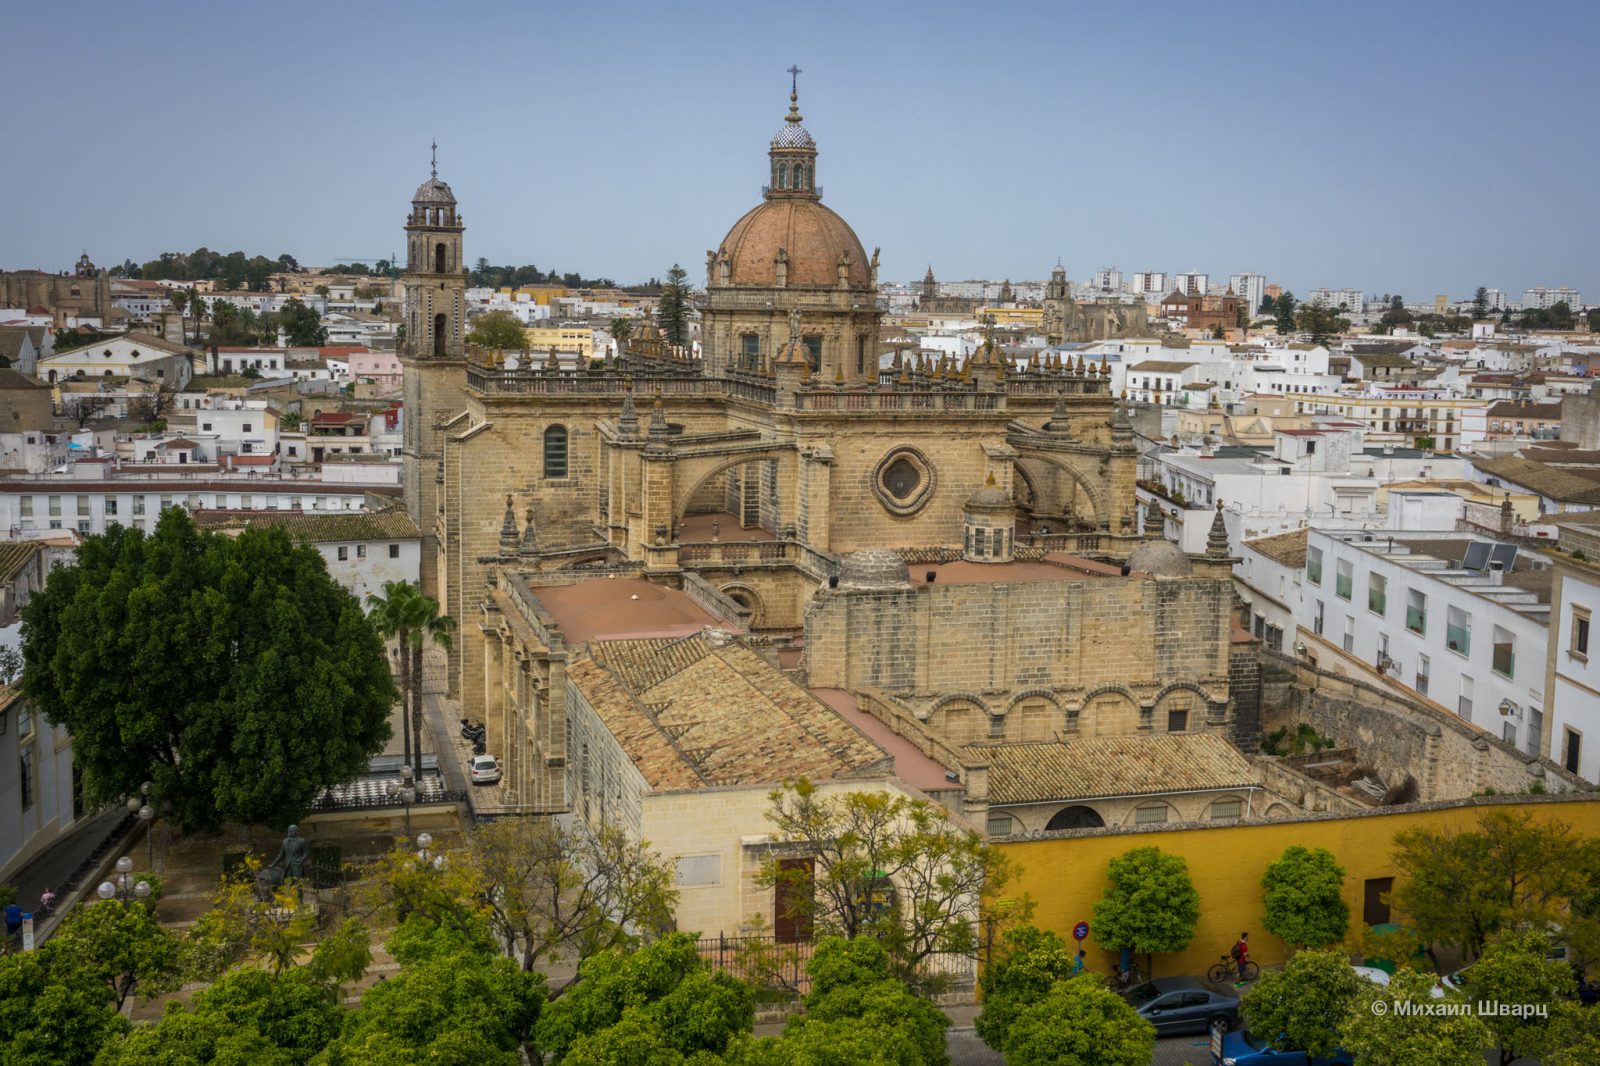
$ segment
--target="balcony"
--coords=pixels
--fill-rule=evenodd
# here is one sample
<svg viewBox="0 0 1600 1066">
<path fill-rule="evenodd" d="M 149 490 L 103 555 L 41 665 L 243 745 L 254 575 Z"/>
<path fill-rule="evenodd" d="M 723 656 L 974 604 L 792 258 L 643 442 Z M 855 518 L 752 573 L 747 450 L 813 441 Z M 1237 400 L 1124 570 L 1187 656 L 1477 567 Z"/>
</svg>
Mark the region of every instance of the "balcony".
<svg viewBox="0 0 1600 1066">
<path fill-rule="evenodd" d="M 1353 583 L 1352 575 L 1347 573 L 1341 573 L 1336 576 L 1336 583 L 1335 592 L 1338 597 L 1345 600 L 1351 600 Z"/>
<path fill-rule="evenodd" d="M 1426 612 L 1424 608 L 1407 607 L 1405 625 L 1407 630 L 1420 635 L 1424 635 L 1426 631 Z"/>
<path fill-rule="evenodd" d="M 1470 631 L 1464 625 L 1447 624 L 1446 645 L 1449 650 L 1465 657 L 1470 655 L 1470 644 L 1471 638 Z"/>
</svg>

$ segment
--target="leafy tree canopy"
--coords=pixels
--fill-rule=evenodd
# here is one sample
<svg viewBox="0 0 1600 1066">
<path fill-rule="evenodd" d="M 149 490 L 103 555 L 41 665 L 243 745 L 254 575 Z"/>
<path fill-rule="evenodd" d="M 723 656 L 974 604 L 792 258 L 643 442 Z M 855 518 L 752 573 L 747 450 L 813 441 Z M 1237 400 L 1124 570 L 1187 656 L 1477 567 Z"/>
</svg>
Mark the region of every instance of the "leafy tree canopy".
<svg viewBox="0 0 1600 1066">
<path fill-rule="evenodd" d="M 666 281 L 661 290 L 657 308 L 657 322 L 664 331 L 668 342 L 677 345 L 687 344 L 688 328 L 691 315 L 691 288 L 687 279 L 687 272 L 676 262 L 667 272 Z"/>
<path fill-rule="evenodd" d="M 45 950 L 0 955 L 0 1054 L 0 1060 L 12 1066 L 89 1066 L 103 1043 L 128 1028 L 128 1022 L 115 1011 L 112 991 L 92 976 L 74 972 L 57 953 Z"/>
<path fill-rule="evenodd" d="M 472 329 L 466 337 L 467 341 L 486 349 L 524 350 L 529 347 L 524 327 L 511 311 L 497 310 L 481 314 L 474 320 Z"/>
<path fill-rule="evenodd" d="M 102 901 L 73 908 L 46 946 L 58 967 L 104 986 L 119 1009 L 134 992 L 147 996 L 177 987 L 181 969 L 179 940 L 156 920 L 152 906 L 144 902 L 128 904 Z"/>
<path fill-rule="evenodd" d="M 1328 1057 L 1337 1046 L 1339 1028 L 1365 984 L 1340 951 L 1307 950 L 1296 953 L 1282 970 L 1264 970 L 1241 1005 L 1250 1028 L 1258 1034 L 1281 1034 L 1283 1048 L 1306 1051 L 1313 1058 Z"/>
<path fill-rule="evenodd" d="M 1144 955 L 1182 951 L 1193 938 L 1199 915 L 1197 893 L 1189 876 L 1185 860 L 1152 846 L 1133 849 L 1109 861 L 1107 876 L 1110 882 L 1102 898 L 1093 905 L 1094 937 L 1109 949 L 1125 949 Z"/>
<path fill-rule="evenodd" d="M 562 274 L 554 271 L 542 271 L 534 265 L 516 266 L 493 266 L 485 258 L 479 258 L 469 273 L 469 284 L 475 287 L 498 288 L 543 285 L 560 285 L 569 288 L 615 288 L 615 283 L 611 279 L 603 277 L 587 278 L 575 273 Z"/>
<path fill-rule="evenodd" d="M 167 252 L 138 268 L 137 276 L 146 280 L 216 280 L 227 290 L 269 291 L 270 274 L 298 271 L 298 265 L 291 256 L 285 255 L 273 260 L 260 255 L 248 256 L 240 251 L 224 254 L 202 247 L 191 253 Z"/>
<path fill-rule="evenodd" d="M 296 298 L 291 298 L 285 302 L 278 314 L 279 324 L 283 327 L 289 345 L 300 347 L 318 347 L 326 345 L 328 339 L 326 329 L 321 325 L 320 314 Z"/>
<path fill-rule="evenodd" d="M 1298 304 L 1292 292 L 1285 290 L 1279 296 L 1274 304 L 1273 309 L 1277 319 L 1277 326 L 1280 333 L 1287 334 L 1293 333 L 1296 327 L 1295 315 Z"/>
<path fill-rule="evenodd" d="M 147 777 L 163 805 L 186 831 L 232 822 L 283 825 L 302 815 L 322 789 L 358 774 L 385 741 L 395 690 L 381 642 L 354 598 L 330 577 L 316 548 L 295 544 L 280 530 L 247 530 L 236 539 L 199 531 L 182 508 L 164 511 L 153 535 L 115 525 L 105 534 L 87 538 L 74 565 L 57 568 L 24 609 L 24 689 L 50 721 L 68 727 L 90 805 L 132 794 Z"/>
<path fill-rule="evenodd" d="M 1543 1004 L 1553 1012 L 1562 1000 L 1572 1000 L 1576 990 L 1572 969 L 1566 962 L 1549 958 L 1551 944 L 1543 934 L 1529 931 L 1507 931 L 1492 936 L 1479 960 L 1466 971 L 1468 995 L 1479 1005 L 1479 1011 L 1499 1051 L 1501 1066 L 1506 1066 L 1523 1057 L 1541 1060 L 1562 1046 L 1560 1029 L 1549 1017 L 1504 1015 L 1494 1012 L 1497 1004 Z"/>
<path fill-rule="evenodd" d="M 1600 841 L 1577 838 L 1566 823 L 1534 820 L 1531 814 L 1493 810 L 1482 815 L 1476 828 L 1464 830 L 1418 828 L 1396 835 L 1395 861 L 1402 875 L 1392 895 L 1393 903 L 1426 944 L 1452 945 L 1476 957 L 1492 934 L 1506 928 L 1546 929 L 1573 911 L 1572 902 L 1586 898 L 1600 873 Z"/>
<path fill-rule="evenodd" d="M 1073 977 L 1074 950 L 1056 934 L 1029 925 L 1006 931 L 981 977 L 982 1009 L 975 1022 L 976 1033 L 990 1047 L 1003 1053 L 1007 1050 L 1007 1038 L 1018 1016 L 1028 1007 L 1047 995 L 1056 983 Z"/>
<path fill-rule="evenodd" d="M 1435 975 L 1401 968 L 1386 987 L 1364 981 L 1340 1028 L 1339 1046 L 1351 1052 L 1362 1066 L 1459 1066 L 1482 1062 L 1482 1052 L 1490 1040 L 1481 1020 L 1471 1013 L 1441 1016 L 1428 1013 L 1427 1006 L 1438 1003 L 1431 996 Z M 1424 1009 L 1399 1011 L 1393 1005 L 1403 1002 Z M 1375 1012 L 1372 1004 L 1380 999 L 1386 1005 Z"/>
<path fill-rule="evenodd" d="M 1048 994 L 1026 1006 L 1013 1025 L 1007 1040 L 1006 1066 L 1143 1066 L 1151 1061 L 1155 1040 L 1155 1029 L 1121 997 L 1104 988 L 1098 976 L 1086 974 L 1055 984 Z"/>
<path fill-rule="evenodd" d="M 1349 909 L 1341 894 L 1344 872 L 1331 853 L 1321 848 L 1309 849 L 1293 844 L 1266 869 L 1262 884 L 1264 891 L 1263 926 L 1292 946 L 1319 946 L 1342 941 L 1348 928 Z"/>
</svg>

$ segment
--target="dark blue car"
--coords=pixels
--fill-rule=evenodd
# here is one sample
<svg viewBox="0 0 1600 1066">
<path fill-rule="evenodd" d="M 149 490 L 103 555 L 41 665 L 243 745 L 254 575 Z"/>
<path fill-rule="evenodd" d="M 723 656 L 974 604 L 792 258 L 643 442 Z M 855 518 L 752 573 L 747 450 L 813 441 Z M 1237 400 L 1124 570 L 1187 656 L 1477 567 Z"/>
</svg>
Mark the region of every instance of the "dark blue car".
<svg viewBox="0 0 1600 1066">
<path fill-rule="evenodd" d="M 1219 1042 L 1213 1035 L 1212 1052 L 1213 1066 L 1351 1066 L 1354 1057 L 1348 1052 L 1336 1050 L 1330 1058 L 1311 1059 L 1305 1051 L 1279 1049 L 1247 1030 L 1223 1034 Z"/>
<path fill-rule="evenodd" d="M 1205 1032 L 1214 1027 L 1231 1029 L 1239 1024 L 1239 998 L 1236 989 L 1207 979 L 1186 977 L 1165 977 L 1144 982 L 1124 992 L 1124 997 L 1136 1011 L 1153 1025 L 1159 1035 Z"/>
</svg>

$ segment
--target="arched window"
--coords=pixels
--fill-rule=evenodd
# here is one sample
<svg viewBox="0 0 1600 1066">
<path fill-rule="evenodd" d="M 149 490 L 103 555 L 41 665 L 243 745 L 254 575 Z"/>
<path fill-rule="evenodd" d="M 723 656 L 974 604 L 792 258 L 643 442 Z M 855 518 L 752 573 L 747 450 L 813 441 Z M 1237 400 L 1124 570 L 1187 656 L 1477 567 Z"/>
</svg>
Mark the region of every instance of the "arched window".
<svg viewBox="0 0 1600 1066">
<path fill-rule="evenodd" d="M 546 429 L 544 435 L 544 477 L 550 479 L 566 478 L 568 474 L 568 432 L 565 426 L 553 425 Z"/>
<path fill-rule="evenodd" d="M 445 354 L 445 347 L 447 324 L 447 317 L 443 312 L 434 316 L 433 343 L 433 351 L 435 356 L 441 356 Z"/>
<path fill-rule="evenodd" d="M 794 185 L 795 189 L 800 190 L 807 188 L 806 179 L 806 167 L 802 164 L 796 164 L 794 170 Z"/>
<path fill-rule="evenodd" d="M 778 168 L 778 189 L 789 189 L 789 169 L 787 163 L 779 163 Z"/>
<path fill-rule="evenodd" d="M 446 270 L 446 245 L 442 242 L 436 245 L 435 254 L 435 273 L 444 273 Z"/>
</svg>

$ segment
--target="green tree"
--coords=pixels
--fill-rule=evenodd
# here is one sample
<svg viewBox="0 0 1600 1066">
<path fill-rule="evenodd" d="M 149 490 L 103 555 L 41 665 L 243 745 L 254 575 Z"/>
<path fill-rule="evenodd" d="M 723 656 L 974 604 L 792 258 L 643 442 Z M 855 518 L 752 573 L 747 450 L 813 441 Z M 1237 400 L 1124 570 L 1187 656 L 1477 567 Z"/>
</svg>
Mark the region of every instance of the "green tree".
<svg viewBox="0 0 1600 1066">
<path fill-rule="evenodd" d="M 1503 931 L 1490 939 L 1478 961 L 1468 969 L 1466 989 L 1488 1029 L 1494 1044 L 1498 1047 L 1501 1066 L 1508 1066 L 1519 1058 L 1543 1059 L 1560 1047 L 1560 1033 L 1549 1017 L 1502 1015 L 1495 1008 L 1502 1004 L 1542 1005 L 1553 1012 L 1560 1002 L 1573 999 L 1576 989 L 1571 967 L 1564 961 L 1549 959 L 1551 944 L 1541 933 L 1525 931 Z"/>
<path fill-rule="evenodd" d="M 1328 1057 L 1338 1045 L 1339 1028 L 1366 984 L 1341 952 L 1333 950 L 1306 950 L 1295 953 L 1283 969 L 1264 970 L 1241 1005 L 1250 1029 L 1256 1033 L 1274 1041 L 1284 1049 L 1305 1051 L 1313 1060 Z"/>
<path fill-rule="evenodd" d="M 145 997 L 177 987 L 181 971 L 178 939 L 156 920 L 152 907 L 142 902 L 127 904 L 111 900 L 75 907 L 47 943 L 54 965 L 100 984 L 109 991 L 118 1011 L 135 992 Z"/>
<path fill-rule="evenodd" d="M 0 1061 L 12 1066 L 90 1066 L 104 1042 L 127 1029 L 129 1024 L 114 1008 L 112 990 L 92 976 L 73 971 L 47 943 L 41 950 L 0 955 L 0 1054 Z"/>
<path fill-rule="evenodd" d="M 327 344 L 327 331 L 321 324 L 320 315 L 297 298 L 291 298 L 285 302 L 279 313 L 278 321 L 283 328 L 289 344 L 298 347 L 319 347 Z"/>
<path fill-rule="evenodd" d="M 374 593 L 367 596 L 368 615 L 375 629 L 383 639 L 396 641 L 398 665 L 404 764 L 413 766 L 413 738 L 409 705 L 412 692 L 410 647 L 410 630 L 415 612 L 414 601 L 422 595 L 417 587 L 407 582 L 392 580 L 384 583 L 382 596 Z"/>
<path fill-rule="evenodd" d="M 1292 292 L 1285 290 L 1279 296 L 1273 305 L 1277 320 L 1277 327 L 1280 333 L 1287 335 L 1295 332 L 1295 316 L 1297 305 L 1296 300 Z"/>
<path fill-rule="evenodd" d="M 1561 330 L 1571 330 L 1575 324 L 1574 314 L 1569 304 L 1565 301 L 1558 301 L 1550 307 L 1548 323 L 1551 328 Z"/>
<path fill-rule="evenodd" d="M 1267 930 L 1294 947 L 1329 945 L 1343 940 L 1348 927 L 1349 909 L 1341 894 L 1344 872 L 1331 853 L 1321 848 L 1309 849 L 1293 844 L 1267 867 L 1262 883 L 1264 908 L 1263 923 Z"/>
<path fill-rule="evenodd" d="M 635 319 L 620 317 L 612 319 L 609 325 L 609 331 L 616 343 L 618 356 L 625 355 L 627 347 L 627 343 L 634 333 Z"/>
<path fill-rule="evenodd" d="M 895 975 L 892 957 L 876 939 L 825 937 L 818 941 L 807 970 L 813 984 L 805 999 L 805 1013 L 789 1020 L 778 1049 L 768 1049 L 764 1060 L 760 1048 L 746 1054 L 750 1061 L 807 1064 L 866 1062 L 911 1066 L 948 1064 L 944 1035 L 950 1020 L 930 1002 L 913 994 Z M 773 1058 L 774 1051 L 788 1058 Z"/>
<path fill-rule="evenodd" d="M 1007 1066 L 1143 1066 L 1151 1061 L 1155 1040 L 1155 1029 L 1121 997 L 1103 987 L 1098 976 L 1085 974 L 1057 984 L 1043 997 L 1026 1006 L 1010 1030 L 1005 1057 Z"/>
<path fill-rule="evenodd" d="M 980 979 L 982 1009 L 975 1021 L 976 1033 L 988 1046 L 1002 1053 L 1007 1052 L 1007 1039 L 1018 1016 L 1029 1006 L 1045 997 L 1057 983 L 1073 977 L 1074 951 L 1056 934 L 1029 925 L 1006 931 Z"/>
<path fill-rule="evenodd" d="M 1488 937 L 1506 927 L 1545 928 L 1571 910 L 1571 903 L 1589 891 L 1600 862 L 1596 857 L 1600 842 L 1575 837 L 1569 826 L 1558 821 L 1533 821 L 1532 814 L 1495 810 L 1481 814 L 1476 828 L 1464 830 L 1418 828 L 1396 835 L 1394 860 L 1402 875 L 1391 897 L 1396 908 L 1427 944 L 1455 946 L 1474 958 L 1481 953 Z"/>
<path fill-rule="evenodd" d="M 421 594 L 420 590 L 408 601 L 406 635 L 400 645 L 402 656 L 409 655 L 411 662 L 407 677 L 411 690 L 410 694 L 411 734 L 418 758 L 421 754 L 424 668 L 423 663 L 425 649 L 430 643 L 448 653 L 453 643 L 453 632 L 456 624 L 453 618 L 440 612 L 440 605 L 434 598 Z"/>
<path fill-rule="evenodd" d="M 1350 327 L 1349 320 L 1339 316 L 1337 311 L 1318 303 L 1300 304 L 1295 315 L 1297 330 L 1310 335 L 1312 343 L 1321 344 Z"/>
<path fill-rule="evenodd" d="M 473 327 L 466 337 L 467 342 L 488 350 L 526 350 L 528 346 L 525 328 L 512 312 L 503 310 L 484 312 L 474 320 Z"/>
<path fill-rule="evenodd" d="M 665 332 L 668 343 L 682 346 L 687 343 L 691 311 L 690 290 L 686 271 L 676 262 L 669 270 L 657 306 L 657 323 Z"/>
<path fill-rule="evenodd" d="M 236 538 L 199 531 L 182 508 L 163 511 L 153 534 L 118 526 L 84 541 L 74 565 L 58 567 L 24 609 L 24 690 L 50 721 L 68 727 L 90 806 L 131 795 L 147 777 L 166 808 L 185 831 L 235 823 L 284 825 L 305 813 L 321 790 L 359 774 L 388 737 L 388 713 L 396 695 L 381 641 L 354 598 L 331 578 L 315 547 L 294 544 L 282 530 L 247 530 Z"/>
<path fill-rule="evenodd" d="M 293 1066 L 306 1060 L 294 1058 L 288 1050 L 276 1047 L 265 1037 L 254 1029 L 235 1026 L 222 1016 L 185 1010 L 180 1002 L 172 1001 L 167 1004 L 160 1021 L 152 1025 L 143 1025 L 121 1032 L 108 1041 L 93 1060 L 95 1066 L 195 1066 L 202 1063 L 217 1066 Z"/>
<path fill-rule="evenodd" d="M 592 956 L 582 963 L 577 982 L 544 1009 L 535 1031 L 535 1045 L 554 1063 L 600 1063 L 648 1060 L 637 1048 L 649 1045 L 661 1049 L 657 1057 L 684 1056 L 702 1052 L 720 1056 L 737 1035 L 750 1032 L 754 1017 L 753 989 L 721 971 L 713 972 L 708 961 L 697 952 L 695 934 L 674 933 L 653 944 L 630 951 L 611 949 Z M 618 1055 L 622 1045 L 636 1048 L 632 1055 Z"/>
<path fill-rule="evenodd" d="M 1397 972 L 1387 987 L 1365 982 L 1341 1025 L 1339 1044 L 1364 1066 L 1465 1066 L 1482 1062 L 1482 1052 L 1490 1041 L 1482 1021 L 1471 1013 L 1446 1015 L 1430 1013 L 1439 1005 L 1431 996 L 1435 976 L 1405 968 Z"/>
<path fill-rule="evenodd" d="M 924 960 L 936 951 L 970 955 L 976 951 L 978 922 L 1014 877 L 1014 868 L 998 849 L 988 846 L 978 833 L 953 825 L 943 807 L 888 791 L 852 792 L 824 797 L 810 781 L 802 778 L 770 793 L 769 819 L 779 840 L 794 845 L 814 860 L 810 870 L 769 859 L 757 875 L 760 885 L 789 887 L 795 918 L 811 923 L 820 934 L 852 938 L 870 934 L 886 946 L 901 979 L 918 986 L 927 978 L 919 971 Z M 1027 918 L 1026 905 L 1014 914 L 1019 921 Z"/>
<path fill-rule="evenodd" d="M 1550 1042 L 1554 1049 L 1542 1061 L 1542 1066 L 1589 1066 L 1600 1061 L 1600 1011 L 1571 1002 L 1564 1002 L 1557 1005 L 1550 1018 L 1552 1033 Z"/>
<path fill-rule="evenodd" d="M 1399 326 L 1409 325 L 1413 323 L 1413 317 L 1405 307 L 1402 296 L 1396 295 L 1390 298 L 1388 307 L 1379 322 L 1390 330 Z"/>
<path fill-rule="evenodd" d="M 1272 296 L 1264 294 L 1257 310 L 1257 315 L 1275 315 L 1275 301 Z"/>
<path fill-rule="evenodd" d="M 1185 860 L 1152 846 L 1133 849 L 1109 861 L 1107 876 L 1110 883 L 1101 899 L 1093 905 L 1093 923 L 1096 939 L 1110 950 L 1124 949 L 1146 956 L 1146 974 L 1153 974 L 1151 955 L 1184 950 L 1193 938 L 1198 920 L 1198 895 L 1189 876 Z"/>
<path fill-rule="evenodd" d="M 1472 314 L 1474 319 L 1482 319 L 1487 317 L 1488 311 L 1488 292 L 1486 287 L 1480 285 L 1476 290 L 1473 300 L 1473 307 Z"/>
<path fill-rule="evenodd" d="M 519 1066 L 519 1046 L 530 1039 L 547 995 L 544 976 L 522 972 L 512 960 L 499 955 L 489 943 L 448 935 L 433 942 L 432 950 L 413 957 L 398 976 L 371 987 L 363 994 L 361 1010 L 351 1013 L 341 1034 L 327 1045 L 318 1059 L 319 1066 L 369 1066 L 374 1063 L 432 1063 L 467 1066 Z"/>
</svg>

